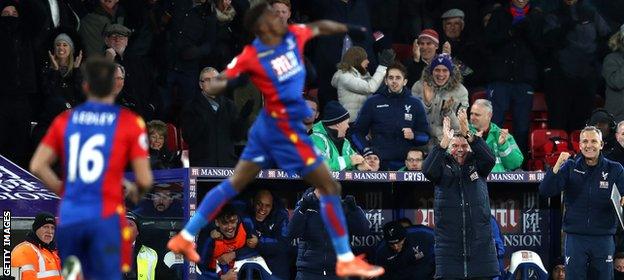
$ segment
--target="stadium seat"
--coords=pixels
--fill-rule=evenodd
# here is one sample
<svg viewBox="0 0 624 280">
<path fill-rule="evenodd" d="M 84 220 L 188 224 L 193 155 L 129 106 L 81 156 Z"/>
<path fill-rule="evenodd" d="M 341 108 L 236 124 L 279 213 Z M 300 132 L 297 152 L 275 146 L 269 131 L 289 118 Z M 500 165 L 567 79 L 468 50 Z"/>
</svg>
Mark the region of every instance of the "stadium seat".
<svg viewBox="0 0 624 280">
<path fill-rule="evenodd" d="M 471 106 L 473 104 L 475 100 L 480 99 L 487 99 L 487 92 L 484 90 L 480 90 L 478 91 L 472 92 L 470 95 L 470 102 Z"/>
<path fill-rule="evenodd" d="M 167 148 L 171 151 L 177 151 L 179 148 L 179 135 L 178 130 L 175 125 L 171 123 L 167 123 Z"/>
<path fill-rule="evenodd" d="M 309 88 L 309 90 L 308 88 L 304 94 L 305 95 L 315 98 L 318 98 L 318 88 Z"/>
<path fill-rule="evenodd" d="M 412 51 L 412 45 L 408 44 L 393 44 L 392 47 L 396 54 L 396 59 L 399 61 L 403 61 L 409 59 L 413 56 Z"/>
<path fill-rule="evenodd" d="M 534 170 L 543 170 L 545 163 L 550 163 L 554 157 L 558 157 L 558 154 L 564 151 L 558 144 L 553 144 L 552 139 L 560 138 L 564 144 L 568 143 L 568 135 L 566 131 L 553 129 L 537 129 L 532 131 L 529 139 L 530 151 L 530 156 L 529 169 Z M 538 162 L 542 160 L 542 164 Z M 566 146 L 565 151 L 568 151 Z"/>
<path fill-rule="evenodd" d="M 573 146 L 576 153 L 579 153 L 580 151 L 579 143 L 580 141 L 580 134 L 581 130 L 575 130 L 570 133 L 570 140 Z"/>
<path fill-rule="evenodd" d="M 532 114 L 531 115 L 532 123 L 532 127 L 541 128 L 546 128 L 548 120 L 548 111 L 544 93 L 542 92 L 535 92 L 533 98 Z"/>
</svg>

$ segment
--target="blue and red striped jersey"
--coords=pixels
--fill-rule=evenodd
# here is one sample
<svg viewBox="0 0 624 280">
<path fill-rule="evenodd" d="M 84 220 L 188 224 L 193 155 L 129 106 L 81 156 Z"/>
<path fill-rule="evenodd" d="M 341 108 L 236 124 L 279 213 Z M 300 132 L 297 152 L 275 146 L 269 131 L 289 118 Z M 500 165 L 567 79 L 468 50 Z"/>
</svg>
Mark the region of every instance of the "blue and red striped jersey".
<svg viewBox="0 0 624 280">
<path fill-rule="evenodd" d="M 74 109 L 63 113 L 56 117 L 42 142 L 46 146 L 51 147 L 62 162 L 64 187 L 59 212 L 59 223 L 65 225 L 108 217 L 114 213 L 125 214 L 122 183 L 125 168 L 130 161 L 139 158 L 148 158 L 148 146 L 144 123 L 142 118 L 128 110 L 115 105 L 90 102 L 86 103 Z"/>
<path fill-rule="evenodd" d="M 268 115 L 278 119 L 291 120 L 303 119 L 313 114 L 307 106 L 302 96 L 305 83 L 305 77 L 306 73 L 303 58 L 304 45 L 313 35 L 312 29 L 304 25 L 289 25 L 288 31 L 284 36 L 282 43 L 276 46 L 266 46 L 257 38 L 249 45 L 244 48 L 240 55 L 234 58 L 225 71 L 226 77 L 233 78 L 243 73 L 248 73 L 252 82 L 263 94 L 265 101 L 265 109 Z"/>
</svg>

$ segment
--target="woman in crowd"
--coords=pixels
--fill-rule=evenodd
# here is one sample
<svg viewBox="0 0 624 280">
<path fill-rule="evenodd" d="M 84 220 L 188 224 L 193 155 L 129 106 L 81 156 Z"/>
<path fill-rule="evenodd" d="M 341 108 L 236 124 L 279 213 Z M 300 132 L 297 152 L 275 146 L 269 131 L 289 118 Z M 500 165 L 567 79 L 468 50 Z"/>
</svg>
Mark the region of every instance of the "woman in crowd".
<svg viewBox="0 0 624 280">
<path fill-rule="evenodd" d="M 42 70 L 42 87 L 44 102 L 44 108 L 38 117 L 38 124 L 34 131 L 35 143 L 41 138 L 55 117 L 62 112 L 84 102 L 85 98 L 81 91 L 82 76 L 79 69 L 82 59 L 82 51 L 79 51 L 76 57 L 76 52 L 75 43 L 69 35 L 65 33 L 61 33 L 55 37 L 52 51 L 48 51 L 49 61 L 44 66 Z"/>
<path fill-rule="evenodd" d="M 338 94 L 338 100 L 343 107 L 349 112 L 350 118 L 350 123 L 356 120 L 359 111 L 368 96 L 377 91 L 383 81 L 388 65 L 394 61 L 395 54 L 391 51 L 387 50 L 380 55 L 380 63 L 372 77 L 366 70 L 368 66 L 369 62 L 366 51 L 361 47 L 355 46 L 350 48 L 344 55 L 341 62 L 336 65 L 338 69 L 333 76 L 331 83 L 337 90 Z"/>
<path fill-rule="evenodd" d="M 171 151 L 166 146 L 167 136 L 167 125 L 163 122 L 159 120 L 153 120 L 148 123 L 149 145 L 150 164 L 152 169 L 165 169 L 181 167 L 180 157 L 176 153 Z"/>
</svg>

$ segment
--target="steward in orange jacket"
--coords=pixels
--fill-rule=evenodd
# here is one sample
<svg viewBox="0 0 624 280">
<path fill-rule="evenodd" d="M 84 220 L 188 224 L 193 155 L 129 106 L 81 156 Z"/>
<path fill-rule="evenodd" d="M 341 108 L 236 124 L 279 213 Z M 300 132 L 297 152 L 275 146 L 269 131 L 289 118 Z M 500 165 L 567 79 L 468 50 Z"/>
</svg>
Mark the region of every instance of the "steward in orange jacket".
<svg viewBox="0 0 624 280">
<path fill-rule="evenodd" d="M 11 266 L 20 268 L 21 280 L 39 279 L 52 280 L 61 280 L 61 264 L 54 240 L 54 234 L 56 221 L 52 214 L 43 212 L 37 215 L 33 224 L 32 229 L 27 235 L 25 241 L 17 245 L 11 253 Z"/>
</svg>

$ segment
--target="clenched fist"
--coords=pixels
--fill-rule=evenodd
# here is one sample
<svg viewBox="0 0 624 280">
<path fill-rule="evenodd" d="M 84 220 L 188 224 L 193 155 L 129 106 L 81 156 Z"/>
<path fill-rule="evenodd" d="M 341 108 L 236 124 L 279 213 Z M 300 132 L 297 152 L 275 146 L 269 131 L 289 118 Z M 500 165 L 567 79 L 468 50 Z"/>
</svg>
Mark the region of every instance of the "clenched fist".
<svg viewBox="0 0 624 280">
<path fill-rule="evenodd" d="M 566 152 L 562 152 L 559 157 L 556 163 L 553 168 L 553 173 L 555 173 L 556 174 L 559 170 L 561 166 L 565 161 L 569 159 L 570 155 L 570 153 Z"/>
</svg>

